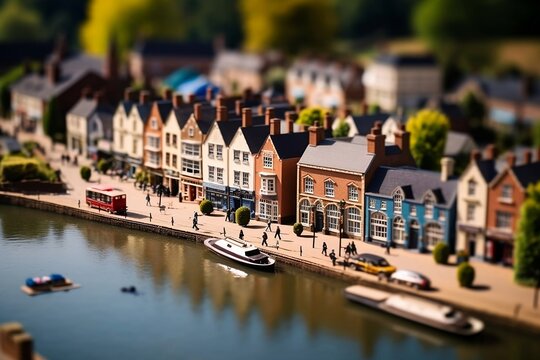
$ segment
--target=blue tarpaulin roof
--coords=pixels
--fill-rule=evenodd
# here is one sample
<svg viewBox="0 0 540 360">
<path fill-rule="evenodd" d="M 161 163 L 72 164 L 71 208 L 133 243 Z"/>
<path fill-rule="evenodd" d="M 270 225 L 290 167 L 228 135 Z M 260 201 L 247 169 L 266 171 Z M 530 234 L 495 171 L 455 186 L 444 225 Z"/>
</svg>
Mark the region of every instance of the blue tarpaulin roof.
<svg viewBox="0 0 540 360">
<path fill-rule="evenodd" d="M 181 68 L 170 75 L 164 80 L 164 84 L 168 87 L 173 89 L 177 88 L 183 84 L 192 80 L 200 76 L 197 72 L 190 68 Z"/>
<path fill-rule="evenodd" d="M 185 82 L 176 88 L 176 91 L 184 95 L 193 94 L 197 96 L 205 96 L 208 87 L 212 88 L 213 94 L 217 93 L 219 89 L 214 85 L 205 77 L 202 75 Z"/>
</svg>

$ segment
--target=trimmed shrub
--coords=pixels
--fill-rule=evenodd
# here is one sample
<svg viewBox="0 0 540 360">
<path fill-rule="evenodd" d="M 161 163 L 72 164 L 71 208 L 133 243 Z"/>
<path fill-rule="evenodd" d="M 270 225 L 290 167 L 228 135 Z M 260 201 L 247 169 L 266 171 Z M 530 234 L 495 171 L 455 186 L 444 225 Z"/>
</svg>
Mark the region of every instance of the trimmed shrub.
<svg viewBox="0 0 540 360">
<path fill-rule="evenodd" d="M 464 262 L 468 262 L 469 260 L 469 255 L 467 251 L 465 250 L 459 250 L 456 255 L 457 257 L 457 263 L 458 265 Z"/>
<path fill-rule="evenodd" d="M 91 169 L 87 166 L 81 166 L 80 171 L 81 178 L 85 180 L 85 181 L 89 181 L 89 180 L 91 176 Z"/>
<path fill-rule="evenodd" d="M 297 222 L 293 226 L 293 232 L 298 236 L 300 236 L 302 233 L 304 229 L 303 225 L 302 224 Z"/>
<path fill-rule="evenodd" d="M 249 223 L 250 219 L 250 209 L 244 206 L 241 206 L 241 207 L 237 209 L 235 213 L 235 217 L 236 223 L 242 226 L 245 226 Z"/>
<path fill-rule="evenodd" d="M 199 206 L 201 213 L 205 214 L 203 215 L 208 215 L 212 213 L 214 209 L 213 208 L 213 204 L 210 200 L 204 199 L 203 199 L 200 204 Z"/>
<path fill-rule="evenodd" d="M 447 264 L 450 253 L 450 250 L 447 244 L 440 242 L 438 242 L 433 251 L 433 256 L 436 263 L 441 264 Z"/>
<path fill-rule="evenodd" d="M 54 170 L 53 170 L 46 164 L 36 158 L 29 158 L 21 156 L 6 156 L 1 160 L 0 170 L 0 174 L 2 181 L 13 182 L 17 182 L 23 180 L 32 180 L 55 181 L 57 180 L 57 176 Z"/>
<path fill-rule="evenodd" d="M 105 174 L 111 169 L 113 164 L 111 159 L 100 159 L 97 164 L 97 170 L 102 173 Z"/>
<path fill-rule="evenodd" d="M 474 269 L 468 262 L 464 262 L 459 265 L 457 269 L 457 275 L 458 281 L 461 287 L 471 287 L 474 281 L 475 275 L 475 271 Z"/>
</svg>

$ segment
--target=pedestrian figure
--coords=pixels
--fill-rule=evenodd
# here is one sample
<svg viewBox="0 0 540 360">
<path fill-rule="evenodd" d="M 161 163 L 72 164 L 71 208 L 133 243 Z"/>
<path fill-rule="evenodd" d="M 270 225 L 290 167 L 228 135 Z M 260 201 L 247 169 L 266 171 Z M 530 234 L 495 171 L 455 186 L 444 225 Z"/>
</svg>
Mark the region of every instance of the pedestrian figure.
<svg viewBox="0 0 540 360">
<path fill-rule="evenodd" d="M 197 219 L 198 221 L 198 214 L 196 210 L 194 212 L 194 216 L 193 214 L 194 219 Z"/>
<path fill-rule="evenodd" d="M 171 226 L 174 226 L 174 219 L 175 218 L 171 217 Z"/>
<path fill-rule="evenodd" d="M 279 239 L 280 240 L 281 240 L 280 229 L 279 225 L 278 227 L 277 225 L 276 231 L 274 237 L 274 238 L 278 237 Z"/>
<path fill-rule="evenodd" d="M 267 223 L 267 227 L 266 227 L 265 231 L 269 231 L 272 232 L 271 227 L 271 219 L 268 219 Z"/>
<path fill-rule="evenodd" d="M 244 238 L 244 234 L 242 229 L 241 228 L 239 235 L 239 237 L 242 241 Z"/>
<path fill-rule="evenodd" d="M 327 246 L 326 242 L 324 242 L 323 241 L 322 250 L 321 254 L 325 254 L 323 255 L 327 256 Z"/>
<path fill-rule="evenodd" d="M 355 244 L 354 241 L 352 241 L 351 246 L 351 254 L 353 255 L 357 255 L 357 249 Z"/>
<path fill-rule="evenodd" d="M 345 249 L 345 253 L 346 255 L 350 255 L 351 253 L 351 247 L 350 243 L 348 244 L 347 245 Z"/>
<path fill-rule="evenodd" d="M 386 254 L 390 255 L 390 242 L 386 242 Z"/>
<path fill-rule="evenodd" d="M 346 255 L 344 259 L 343 264 L 343 265 L 345 271 L 347 267 L 349 262 L 349 255 Z"/>
<path fill-rule="evenodd" d="M 150 200 L 150 196 L 149 193 L 147 193 L 146 198 L 146 206 L 151 206 Z"/>
<path fill-rule="evenodd" d="M 78 201 L 78 206 L 80 209 L 80 198 Z"/>
<path fill-rule="evenodd" d="M 199 227 L 197 225 L 198 222 L 197 217 L 194 217 L 193 219 L 193 223 L 192 228 L 198 231 L 199 229 Z"/>
<path fill-rule="evenodd" d="M 229 207 L 226 212 L 225 222 L 226 221 L 230 221 L 230 218 L 231 210 Z"/>
<path fill-rule="evenodd" d="M 262 239 L 262 244 L 260 245 L 264 246 L 268 246 L 268 245 L 267 241 L 268 237 L 266 233 L 267 232 L 263 232 Z"/>
<path fill-rule="evenodd" d="M 333 265 L 334 267 L 336 264 L 336 259 L 337 259 L 333 248 L 331 252 L 330 254 L 331 255 L 329 255 Z"/>
</svg>

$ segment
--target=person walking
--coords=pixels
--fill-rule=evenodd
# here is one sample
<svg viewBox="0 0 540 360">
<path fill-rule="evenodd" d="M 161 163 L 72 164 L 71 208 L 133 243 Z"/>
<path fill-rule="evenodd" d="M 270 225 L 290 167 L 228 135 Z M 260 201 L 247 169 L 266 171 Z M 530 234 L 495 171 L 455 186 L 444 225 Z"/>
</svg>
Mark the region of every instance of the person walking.
<svg viewBox="0 0 540 360">
<path fill-rule="evenodd" d="M 150 196 L 149 193 L 147 193 L 146 198 L 146 206 L 151 206 L 150 200 Z"/>
<path fill-rule="evenodd" d="M 269 231 L 272 232 L 271 227 L 271 219 L 269 218 L 267 222 L 267 225 L 265 231 Z"/>
<path fill-rule="evenodd" d="M 266 233 L 266 231 L 264 231 L 262 237 L 262 244 L 260 245 L 264 246 L 268 246 L 268 245 L 267 241 L 268 237 Z"/>
<path fill-rule="evenodd" d="M 274 238 L 278 237 L 279 239 L 280 240 L 281 240 L 280 229 L 279 225 L 278 227 L 277 225 L 276 231 L 274 237 Z"/>
<path fill-rule="evenodd" d="M 198 225 L 197 227 L 198 221 L 197 217 L 195 217 L 194 216 L 193 221 L 192 229 L 194 229 L 198 231 L 199 229 Z"/>
<path fill-rule="evenodd" d="M 327 246 L 326 242 L 323 242 L 322 246 L 322 250 L 321 254 L 325 254 L 323 255 L 327 256 Z"/>
<path fill-rule="evenodd" d="M 351 253 L 351 247 L 350 243 L 348 244 L 347 245 L 345 249 L 345 253 L 346 255 L 350 255 Z"/>
<path fill-rule="evenodd" d="M 240 240 L 243 240 L 244 238 L 244 234 L 242 229 L 241 228 L 239 235 Z"/>
<path fill-rule="evenodd" d="M 196 210 L 195 210 L 193 215 L 194 219 L 198 220 L 198 214 Z"/>
<path fill-rule="evenodd" d="M 389 255 L 390 255 L 390 242 L 386 242 L 386 254 Z"/>
<path fill-rule="evenodd" d="M 225 221 L 230 221 L 230 219 L 231 209 L 229 208 L 227 208 L 226 214 Z"/>
<path fill-rule="evenodd" d="M 334 267 L 336 264 L 336 258 L 337 260 L 334 249 L 333 248 L 330 254 L 331 255 L 329 255 L 333 265 Z"/>
<path fill-rule="evenodd" d="M 352 241 L 351 246 L 351 254 L 353 255 L 357 255 L 357 249 L 355 244 L 354 241 Z"/>
</svg>

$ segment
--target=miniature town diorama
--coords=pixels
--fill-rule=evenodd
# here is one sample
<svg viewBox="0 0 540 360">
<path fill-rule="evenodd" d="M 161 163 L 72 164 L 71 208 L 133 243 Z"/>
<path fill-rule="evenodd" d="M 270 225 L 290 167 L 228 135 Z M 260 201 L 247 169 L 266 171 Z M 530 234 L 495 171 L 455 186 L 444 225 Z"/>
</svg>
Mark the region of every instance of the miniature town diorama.
<svg viewBox="0 0 540 360">
<path fill-rule="evenodd" d="M 43 194 L 58 193 L 55 203 L 84 212 L 183 231 L 218 254 L 248 266 L 274 270 L 281 262 L 321 268 L 329 276 L 347 276 L 350 282 L 364 281 L 344 291 L 348 299 L 417 322 L 457 334 L 472 335 L 482 331 L 482 305 L 445 290 L 445 282 L 458 282 L 460 289 L 474 289 L 476 279 L 493 268 L 513 275 L 515 287 L 535 287 L 531 318 L 514 320 L 540 330 L 540 317 L 537 307 L 540 278 L 540 211 L 540 82 L 527 75 L 500 78 L 467 74 L 448 86 L 448 70 L 438 54 L 380 51 L 359 62 L 348 57 L 293 56 L 285 51 L 250 52 L 227 49 L 219 36 L 213 45 L 148 39 L 135 44 L 129 55 L 114 37 L 106 38 L 102 57 L 77 52 L 65 36 L 59 36 L 39 54 L 22 53 L 12 64 L 2 64 L 2 72 L 18 66 L 18 75 L 2 78 L 0 165 L 2 195 L 50 201 Z M 80 286 L 55 273 L 49 277 L 28 279 L 21 289 L 28 294 L 63 291 Z M 432 270 L 450 263 L 458 265 L 452 279 L 442 279 Z M 387 260 L 394 251 L 402 258 L 421 259 L 392 265 Z M 31 353 L 31 344 L 12 350 L 9 344 L 6 354 Z M 443 304 L 474 310 L 475 318 Z M 502 296 L 501 290 L 490 288 L 493 298 Z M 1 334 L 12 337 L 12 326 Z M 283 235 L 290 241 L 279 244 Z M 436 297 L 430 289 L 440 288 Z"/>
</svg>

